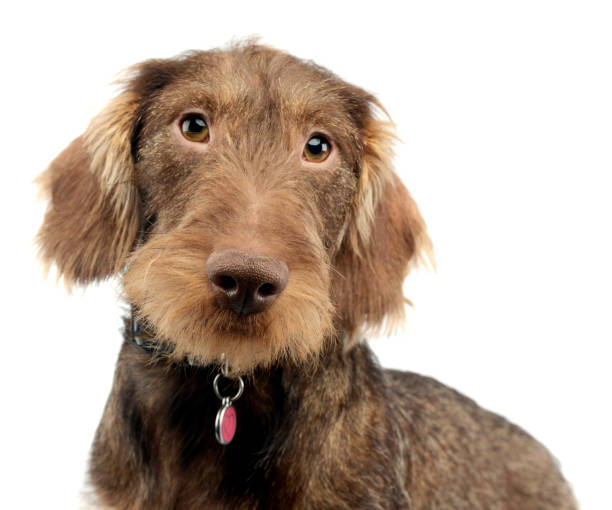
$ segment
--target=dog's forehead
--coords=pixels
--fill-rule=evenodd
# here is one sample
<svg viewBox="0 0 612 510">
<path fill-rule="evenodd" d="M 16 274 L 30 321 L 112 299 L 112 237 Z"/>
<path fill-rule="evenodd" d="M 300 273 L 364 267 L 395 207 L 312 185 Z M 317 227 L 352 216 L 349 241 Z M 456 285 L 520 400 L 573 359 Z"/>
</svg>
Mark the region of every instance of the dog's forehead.
<svg viewBox="0 0 612 510">
<path fill-rule="evenodd" d="M 182 69 L 159 97 L 169 115 L 174 116 L 187 109 L 202 109 L 213 116 L 252 118 L 276 116 L 300 124 L 317 125 L 358 129 L 358 118 L 367 108 L 368 99 L 365 92 L 343 81 L 325 69 L 282 52 L 259 47 L 254 51 L 202 52 L 191 56 L 183 61 Z"/>
</svg>

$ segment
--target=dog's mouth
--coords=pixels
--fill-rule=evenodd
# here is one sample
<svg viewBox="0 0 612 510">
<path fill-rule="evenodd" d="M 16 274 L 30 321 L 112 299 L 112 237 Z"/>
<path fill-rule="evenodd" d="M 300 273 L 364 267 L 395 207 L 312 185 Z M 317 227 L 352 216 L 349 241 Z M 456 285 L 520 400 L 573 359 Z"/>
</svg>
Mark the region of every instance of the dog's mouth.
<svg viewBox="0 0 612 510">
<path fill-rule="evenodd" d="M 217 309 L 211 314 L 209 313 L 203 318 L 203 322 L 207 330 L 231 335 L 239 337 L 260 336 L 268 327 L 270 320 L 263 314 L 253 314 L 237 313 L 231 310 Z M 136 311 L 133 316 L 133 328 L 139 335 L 150 340 L 166 343 L 173 343 L 172 339 L 162 337 L 157 331 L 154 324 L 146 318 L 140 317 Z"/>
<path fill-rule="evenodd" d="M 212 330 L 223 333 L 246 337 L 251 336 L 260 335 L 267 327 L 268 321 L 264 319 L 264 314 L 257 314 L 239 313 L 232 310 L 223 309 L 219 308 L 205 319 L 206 326 Z"/>
</svg>

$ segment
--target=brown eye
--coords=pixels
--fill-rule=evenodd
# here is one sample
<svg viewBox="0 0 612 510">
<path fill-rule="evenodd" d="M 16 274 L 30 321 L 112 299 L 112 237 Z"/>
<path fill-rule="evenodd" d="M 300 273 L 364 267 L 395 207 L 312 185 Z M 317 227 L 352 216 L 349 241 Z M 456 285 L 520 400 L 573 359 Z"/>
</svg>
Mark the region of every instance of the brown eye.
<svg viewBox="0 0 612 510">
<path fill-rule="evenodd" d="M 183 136 L 188 140 L 192 142 L 207 142 L 209 138 L 209 128 L 203 116 L 199 114 L 189 114 L 183 118 L 180 125 Z"/>
<path fill-rule="evenodd" d="M 303 154 L 306 160 L 313 162 L 322 162 L 330 155 L 331 145 L 328 139 L 322 135 L 318 134 L 311 137 L 310 138 L 305 145 Z"/>
</svg>

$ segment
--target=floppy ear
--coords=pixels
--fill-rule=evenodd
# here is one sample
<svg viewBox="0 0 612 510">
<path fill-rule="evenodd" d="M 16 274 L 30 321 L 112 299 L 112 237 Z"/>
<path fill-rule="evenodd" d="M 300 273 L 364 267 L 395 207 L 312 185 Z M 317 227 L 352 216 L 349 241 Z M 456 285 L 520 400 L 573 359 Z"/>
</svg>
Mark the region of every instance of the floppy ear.
<svg viewBox="0 0 612 510">
<path fill-rule="evenodd" d="M 134 91 L 125 91 L 117 97 L 92 121 L 84 134 L 74 140 L 50 165 L 38 179 L 41 190 L 49 201 L 44 220 L 37 237 L 41 257 L 47 267 L 54 262 L 67 284 L 84 283 L 102 279 L 119 271 L 126 256 L 132 247 L 139 227 L 139 210 L 131 149 L 131 139 L 140 100 Z"/>
<path fill-rule="evenodd" d="M 141 114 L 141 106 L 147 98 L 170 82 L 181 64 L 179 60 L 149 60 L 128 69 L 123 80 L 124 91 L 111 101 L 103 111 L 93 119 L 84 134 L 77 138 L 57 157 L 37 180 L 43 194 L 49 201 L 45 217 L 37 237 L 41 257 L 46 266 L 55 263 L 59 274 L 69 286 L 74 283 L 87 283 L 103 279 L 120 271 L 126 258 L 134 244 L 140 227 L 140 206 L 134 170 L 134 155 L 136 151 L 132 144 L 136 137 Z"/>
<path fill-rule="evenodd" d="M 420 262 L 433 261 L 432 246 L 423 220 L 415 202 L 391 167 L 392 143 L 396 139 L 391 121 L 376 119 L 369 110 L 362 127 L 363 146 L 359 168 L 358 188 L 343 242 L 336 256 L 334 265 L 339 274 L 332 288 L 335 300 L 339 322 L 352 340 L 367 332 L 376 333 L 383 328 L 389 333 L 405 315 L 405 304 L 410 303 L 403 295 L 402 284 L 410 269 Z M 376 102 L 372 105 L 382 109 Z"/>
</svg>

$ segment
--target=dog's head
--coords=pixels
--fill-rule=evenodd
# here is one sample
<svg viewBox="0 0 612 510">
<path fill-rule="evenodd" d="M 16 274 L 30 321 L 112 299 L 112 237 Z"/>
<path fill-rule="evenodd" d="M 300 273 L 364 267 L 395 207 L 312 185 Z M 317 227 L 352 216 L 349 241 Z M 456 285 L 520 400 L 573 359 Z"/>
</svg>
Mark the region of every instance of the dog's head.
<svg viewBox="0 0 612 510">
<path fill-rule="evenodd" d="M 342 334 L 348 342 L 364 332 L 393 322 L 404 314 L 402 284 L 411 264 L 426 255 L 431 245 L 416 205 L 389 165 L 394 135 L 390 121 L 376 117 L 382 109 L 374 97 L 317 66 L 269 48 L 248 44 L 220 51 L 190 53 L 175 59 L 146 61 L 127 71 L 123 90 L 51 164 L 39 181 L 51 200 L 38 239 L 42 256 L 48 265 L 54 261 L 67 283 L 85 284 L 120 273 L 126 298 L 159 337 L 173 344 L 175 357 L 193 356 L 204 362 L 218 361 L 224 353 L 232 366 L 243 371 L 284 359 L 303 360 L 319 350 L 326 339 Z"/>
</svg>

